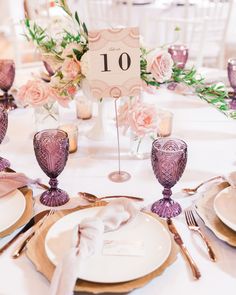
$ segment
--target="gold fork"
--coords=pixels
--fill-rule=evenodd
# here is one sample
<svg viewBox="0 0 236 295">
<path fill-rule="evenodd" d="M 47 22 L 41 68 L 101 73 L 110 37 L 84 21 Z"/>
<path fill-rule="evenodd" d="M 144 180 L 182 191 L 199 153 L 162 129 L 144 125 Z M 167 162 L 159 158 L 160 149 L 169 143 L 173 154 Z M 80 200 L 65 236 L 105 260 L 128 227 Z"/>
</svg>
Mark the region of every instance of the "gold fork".
<svg viewBox="0 0 236 295">
<path fill-rule="evenodd" d="M 28 235 L 26 237 L 17 247 L 14 251 L 12 255 L 12 258 L 16 259 L 17 258 L 22 254 L 26 247 L 28 243 L 34 235 L 35 235 L 38 230 L 44 223 L 48 218 L 48 217 L 53 215 L 56 211 L 53 209 L 51 209 L 48 214 L 43 217 L 33 228 L 32 232 Z"/>
<path fill-rule="evenodd" d="M 190 210 L 185 210 L 185 218 L 189 229 L 194 231 L 198 232 L 201 237 L 205 243 L 206 244 L 209 256 L 212 261 L 216 261 L 216 257 L 214 252 L 211 246 L 205 236 L 202 232 L 194 216 L 192 211 Z"/>
</svg>

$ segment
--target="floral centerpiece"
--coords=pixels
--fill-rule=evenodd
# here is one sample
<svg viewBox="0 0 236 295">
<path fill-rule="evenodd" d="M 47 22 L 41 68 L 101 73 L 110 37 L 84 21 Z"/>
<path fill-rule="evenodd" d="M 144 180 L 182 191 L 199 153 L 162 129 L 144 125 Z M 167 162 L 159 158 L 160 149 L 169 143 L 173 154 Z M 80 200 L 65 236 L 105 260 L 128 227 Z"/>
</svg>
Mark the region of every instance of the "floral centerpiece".
<svg viewBox="0 0 236 295">
<path fill-rule="evenodd" d="M 82 81 L 86 78 L 87 69 L 88 65 L 87 61 L 88 41 L 88 31 L 85 23 L 80 20 L 78 13 L 72 14 L 67 4 L 66 0 L 55 0 L 58 6 L 62 8 L 65 13 L 65 26 L 53 34 L 49 34 L 45 29 L 27 19 L 25 20 L 26 34 L 26 38 L 34 43 L 41 53 L 42 59 L 52 70 L 52 75 L 49 83 L 36 80 L 30 81 L 19 90 L 18 97 L 23 103 L 33 106 L 43 105 L 44 106 L 52 103 L 56 101 L 63 106 L 66 107 L 75 94 Z M 236 118 L 236 112 L 230 111 L 228 103 L 225 99 L 228 95 L 225 86 L 221 84 L 205 85 L 204 80 L 197 72 L 195 68 L 187 69 L 180 69 L 174 65 L 171 57 L 166 48 L 154 49 L 148 49 L 143 46 L 140 49 L 141 53 L 140 58 L 140 69 L 143 91 L 154 92 L 163 84 L 178 83 L 177 89 L 190 88 L 192 93 L 196 93 L 201 98 L 214 105 L 223 112 L 231 117 Z M 142 101 L 135 101 L 134 105 L 141 105 Z M 130 120 L 126 121 L 131 124 Z"/>
<path fill-rule="evenodd" d="M 131 154 L 138 158 L 142 159 L 150 156 L 151 144 L 156 137 L 158 120 L 158 116 L 157 111 L 155 105 L 148 103 L 143 102 L 139 97 L 137 98 L 130 98 L 124 101 L 120 106 L 118 110 L 118 125 L 123 128 L 124 135 L 128 130 L 131 135 Z"/>
</svg>

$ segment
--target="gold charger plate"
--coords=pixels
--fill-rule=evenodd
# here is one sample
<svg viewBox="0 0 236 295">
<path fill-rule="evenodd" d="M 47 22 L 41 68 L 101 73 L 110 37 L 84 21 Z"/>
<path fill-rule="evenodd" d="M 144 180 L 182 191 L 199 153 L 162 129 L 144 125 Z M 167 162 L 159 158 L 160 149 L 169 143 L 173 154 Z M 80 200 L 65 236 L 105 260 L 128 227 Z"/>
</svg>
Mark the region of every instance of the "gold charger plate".
<svg viewBox="0 0 236 295">
<path fill-rule="evenodd" d="M 25 198 L 26 202 L 25 210 L 24 211 L 21 217 L 11 226 L 5 230 L 1 232 L 0 233 L 0 238 L 2 238 L 12 233 L 17 229 L 24 225 L 29 221 L 32 216 L 33 212 L 33 202 L 32 195 L 33 197 L 32 190 L 25 187 L 23 188 L 19 189 L 23 194 Z"/>
<path fill-rule="evenodd" d="M 38 272 L 40 272 L 50 281 L 52 277 L 55 267 L 54 266 L 47 257 L 44 244 L 46 235 L 50 227 L 59 219 L 65 215 L 75 211 L 96 206 L 102 206 L 106 205 L 106 202 L 97 202 L 96 204 L 87 206 L 79 207 L 73 209 L 60 211 L 49 217 L 40 229 L 35 237 L 28 243 L 27 252 L 26 252 L 28 257 L 34 264 Z M 171 235 L 171 251 L 166 261 L 158 268 L 156 270 L 145 276 L 131 281 L 119 283 L 113 283 L 107 284 L 90 282 L 78 279 L 74 290 L 82 292 L 90 292 L 95 294 L 102 293 L 110 292 L 117 293 L 129 292 L 136 288 L 142 287 L 154 278 L 158 276 L 170 265 L 176 260 L 178 252 L 178 248 L 173 240 Z M 159 221 L 167 228 L 165 221 L 158 218 Z M 148 213 L 156 218 L 158 217 L 154 214 Z"/>
<path fill-rule="evenodd" d="M 214 200 L 217 194 L 225 188 L 229 186 L 230 185 L 226 182 L 222 182 L 222 183 L 215 185 L 203 194 L 203 197 L 198 199 L 196 203 L 195 202 L 195 207 L 198 214 L 208 228 L 212 230 L 212 231 L 218 238 L 232 246 L 236 247 L 236 232 L 231 229 L 222 222 L 216 214 L 214 210 Z"/>
</svg>

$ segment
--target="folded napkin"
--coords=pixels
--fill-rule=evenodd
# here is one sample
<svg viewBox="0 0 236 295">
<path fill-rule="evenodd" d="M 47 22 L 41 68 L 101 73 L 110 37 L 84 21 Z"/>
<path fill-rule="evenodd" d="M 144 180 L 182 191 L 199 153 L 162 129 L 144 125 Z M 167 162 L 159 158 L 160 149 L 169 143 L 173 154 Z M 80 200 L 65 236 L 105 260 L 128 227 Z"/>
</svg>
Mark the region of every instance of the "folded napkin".
<svg viewBox="0 0 236 295">
<path fill-rule="evenodd" d="M 27 177 L 25 174 L 21 173 L 1 172 L 0 173 L 0 197 L 2 197 L 18 188 L 22 187 L 26 185 L 35 184 L 39 181 L 38 180 L 34 180 Z"/>
<path fill-rule="evenodd" d="M 85 258 L 92 255 L 102 247 L 103 241 L 103 236 L 104 232 L 117 230 L 121 226 L 132 220 L 136 215 L 138 211 L 131 201 L 122 198 L 110 202 L 109 204 L 101 209 L 95 217 L 86 218 L 74 229 L 74 237 L 71 248 L 58 265 L 53 275 L 50 291 L 50 295 L 69 295 L 73 294 L 73 290 L 76 282 L 78 269 L 82 269 Z"/>
</svg>

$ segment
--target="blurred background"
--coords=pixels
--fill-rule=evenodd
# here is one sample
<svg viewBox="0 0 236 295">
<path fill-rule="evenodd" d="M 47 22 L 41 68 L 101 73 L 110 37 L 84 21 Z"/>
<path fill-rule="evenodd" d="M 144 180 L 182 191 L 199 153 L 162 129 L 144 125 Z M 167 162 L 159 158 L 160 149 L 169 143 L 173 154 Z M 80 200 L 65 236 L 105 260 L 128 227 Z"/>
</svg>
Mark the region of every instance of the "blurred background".
<svg viewBox="0 0 236 295">
<path fill-rule="evenodd" d="M 236 56 L 236 0 L 121 0 L 68 0 L 67 2 L 72 11 L 77 11 L 80 17 L 87 25 L 89 29 L 94 29 L 130 26 L 139 26 L 143 42 L 145 46 L 154 47 L 164 46 L 176 43 L 185 44 L 190 48 L 190 60 L 198 67 L 202 66 L 225 69 L 228 57 Z M 56 34 L 58 28 L 66 28 L 66 25 L 62 19 L 63 11 L 56 6 L 55 1 L 51 0 L 10 0 L 6 1 L 0 0 L 0 58 L 10 58 L 14 59 L 17 67 L 25 67 L 31 65 L 40 61 L 40 57 L 33 46 L 28 43 L 23 35 L 22 22 L 26 14 L 30 18 Z"/>
</svg>

